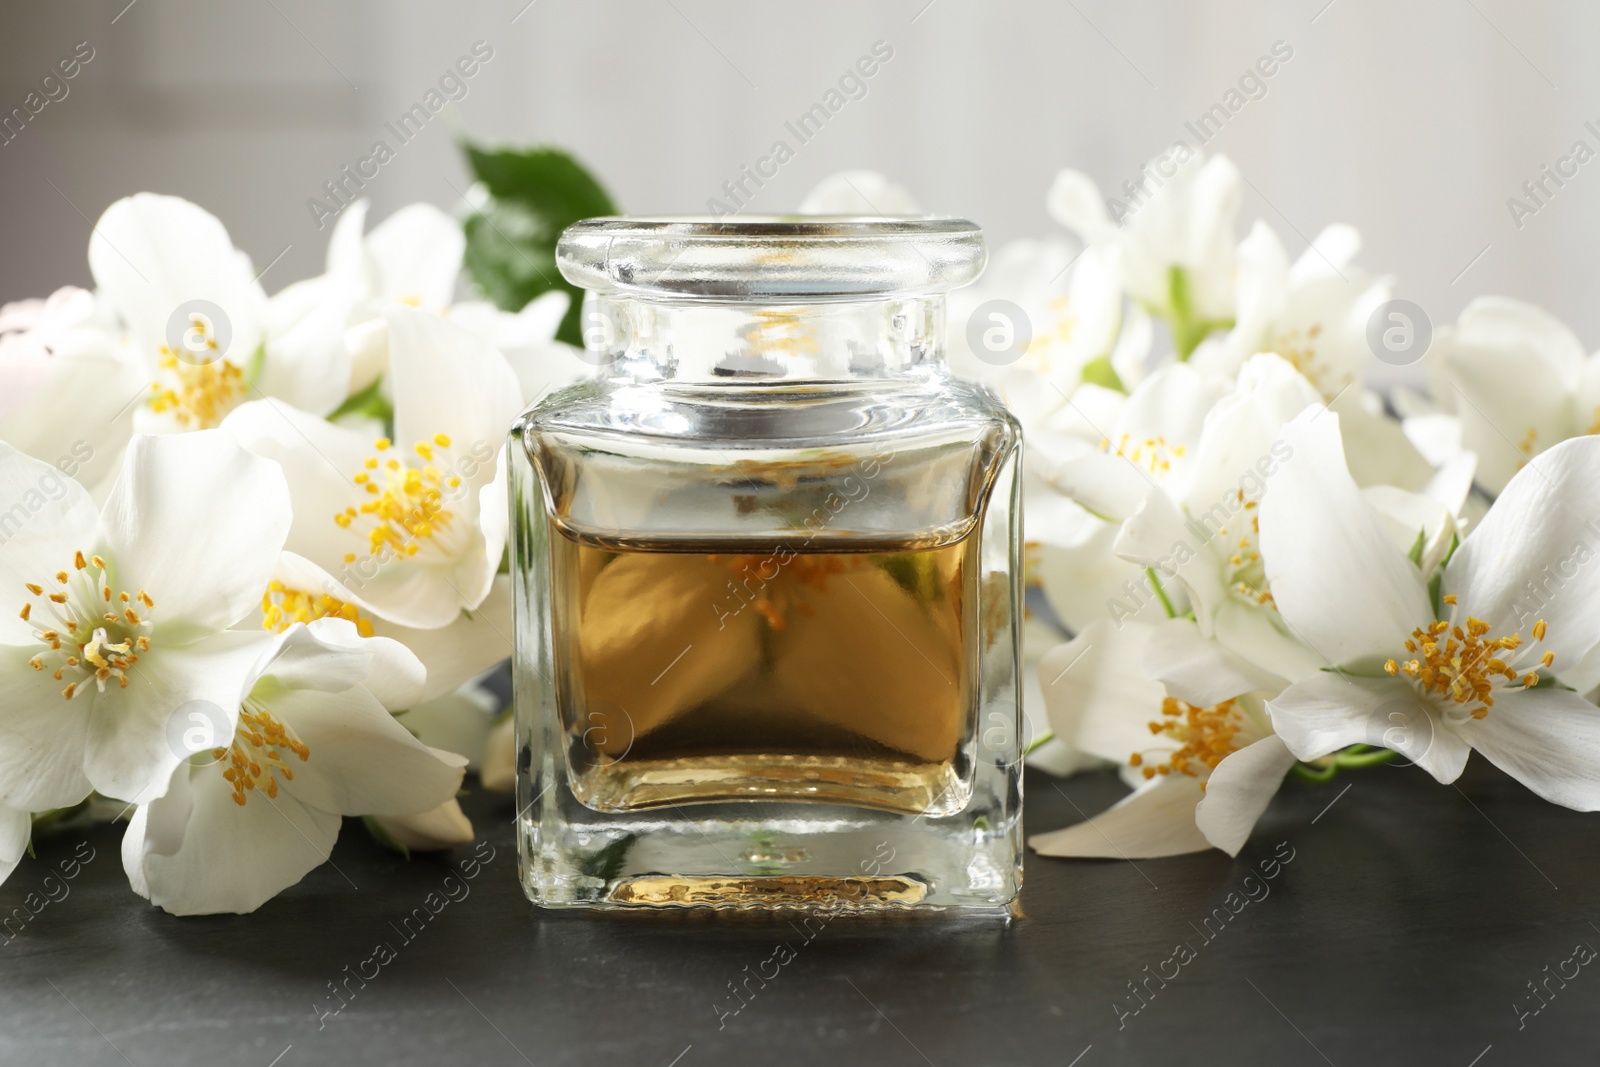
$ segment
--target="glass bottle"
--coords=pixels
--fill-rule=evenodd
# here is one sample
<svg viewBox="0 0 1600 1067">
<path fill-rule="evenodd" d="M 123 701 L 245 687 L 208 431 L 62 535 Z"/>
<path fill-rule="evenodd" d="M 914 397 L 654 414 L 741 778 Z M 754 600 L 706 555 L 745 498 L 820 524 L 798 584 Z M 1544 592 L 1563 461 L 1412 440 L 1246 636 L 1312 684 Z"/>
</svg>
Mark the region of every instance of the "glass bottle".
<svg viewBox="0 0 1600 1067">
<path fill-rule="evenodd" d="M 943 363 L 946 290 L 974 281 L 986 260 L 980 229 L 963 219 L 590 219 L 567 229 L 556 253 L 562 274 L 585 289 L 585 352 L 597 374 L 535 403 L 512 428 L 510 483 L 516 614 L 515 692 L 521 873 L 529 898 L 545 907 L 1006 908 L 1017 894 L 1021 871 L 1019 426 L 990 391 L 949 375 Z"/>
</svg>

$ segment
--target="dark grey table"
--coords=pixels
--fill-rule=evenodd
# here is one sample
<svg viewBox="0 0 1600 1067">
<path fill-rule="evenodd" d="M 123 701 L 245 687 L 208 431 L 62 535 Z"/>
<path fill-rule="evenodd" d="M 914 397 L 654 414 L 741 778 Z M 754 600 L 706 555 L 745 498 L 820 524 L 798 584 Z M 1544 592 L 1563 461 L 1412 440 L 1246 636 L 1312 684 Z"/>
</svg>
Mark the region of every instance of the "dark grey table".
<svg viewBox="0 0 1600 1067">
<path fill-rule="evenodd" d="M 333 860 L 253 916 L 174 920 L 127 890 L 118 853 L 120 826 L 48 841 L 0 890 L 5 912 L 21 905 L 73 853 L 95 857 L 0 948 L 0 1064 L 287 1066 L 306 1064 L 618 1064 L 689 1067 L 713 1064 L 1055 1064 L 1383 1064 L 1428 1065 L 1593 1064 L 1600 1060 L 1600 968 L 1578 964 L 1580 942 L 1600 947 L 1595 880 L 1600 858 L 1596 818 L 1550 807 L 1477 759 L 1458 788 L 1438 786 L 1415 769 L 1376 768 L 1319 786 L 1291 780 L 1237 861 L 1216 853 L 1134 864 L 1029 858 L 1022 919 L 1009 923 L 930 919 L 833 921 L 808 937 L 784 920 L 690 917 L 609 917 L 534 912 L 517 888 L 508 799 L 475 794 L 467 803 L 492 858 L 447 901 L 444 881 L 475 849 L 408 861 L 379 849 L 349 822 Z M 1120 790 L 1110 773 L 1055 783 L 1030 772 L 1026 811 L 1034 829 L 1063 825 L 1110 802 Z M 729 989 L 763 967 L 781 941 L 794 957 L 741 1003 Z M 392 946 L 393 959 L 373 958 L 379 941 Z"/>
</svg>

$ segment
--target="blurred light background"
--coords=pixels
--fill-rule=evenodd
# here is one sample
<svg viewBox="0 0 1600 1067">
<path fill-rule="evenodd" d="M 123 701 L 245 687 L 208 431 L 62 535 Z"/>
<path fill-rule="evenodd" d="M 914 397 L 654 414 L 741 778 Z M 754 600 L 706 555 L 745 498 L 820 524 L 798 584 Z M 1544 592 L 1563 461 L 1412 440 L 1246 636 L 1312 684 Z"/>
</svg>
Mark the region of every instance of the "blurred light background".
<svg viewBox="0 0 1600 1067">
<path fill-rule="evenodd" d="M 92 223 L 112 200 L 143 188 L 181 195 L 214 211 L 260 267 L 269 292 L 319 270 L 329 229 L 319 231 L 306 202 L 381 139 L 399 145 L 387 129 L 480 41 L 493 51 L 466 89 L 366 183 L 376 219 L 414 199 L 458 207 L 468 183 L 453 139 L 556 143 L 578 154 L 630 212 L 696 212 L 782 137 L 798 151 L 754 197 L 751 211 L 792 209 L 818 180 L 839 169 L 875 168 L 907 186 L 927 210 L 973 217 L 998 241 L 1053 231 L 1043 196 L 1058 167 L 1075 166 L 1113 190 L 1188 128 L 1281 40 L 1294 54 L 1205 146 L 1233 157 L 1247 179 L 1239 234 L 1264 217 L 1296 255 L 1327 222 L 1350 221 L 1366 238 L 1362 266 L 1399 277 L 1397 295 L 1418 301 L 1442 324 L 1475 295 L 1494 291 L 1538 301 L 1573 325 L 1589 346 L 1600 346 L 1600 303 L 1590 297 L 1600 259 L 1600 160 L 1589 161 L 1518 225 L 1506 203 L 1581 140 L 1600 152 L 1600 71 L 1589 50 L 1600 36 L 1600 6 L 1499 0 L 1178 2 L 910 0 L 749 5 L 728 0 L 497 0 L 479 3 L 149 0 L 58 3 L 8 1 L 0 15 L 0 113 L 9 113 L 81 41 L 94 51 L 67 89 L 0 148 L 0 301 L 48 293 L 62 283 L 88 283 L 85 249 Z M 894 54 L 823 130 L 802 146 L 785 130 L 881 40 Z"/>
</svg>

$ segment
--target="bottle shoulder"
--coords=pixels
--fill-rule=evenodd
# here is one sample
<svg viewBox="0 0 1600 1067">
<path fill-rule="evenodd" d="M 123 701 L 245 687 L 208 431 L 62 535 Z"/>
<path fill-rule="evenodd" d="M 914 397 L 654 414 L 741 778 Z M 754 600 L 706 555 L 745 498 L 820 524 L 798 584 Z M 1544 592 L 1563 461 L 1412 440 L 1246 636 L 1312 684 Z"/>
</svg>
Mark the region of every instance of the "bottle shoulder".
<svg viewBox="0 0 1600 1067">
<path fill-rule="evenodd" d="M 522 413 L 514 431 L 520 438 L 553 435 L 566 439 L 631 437 L 679 448 L 847 448 L 857 444 L 987 440 L 1002 450 L 1020 438 L 1020 426 L 998 397 L 982 384 L 940 374 L 936 376 L 813 382 L 695 384 L 590 380 L 556 391 Z"/>
<path fill-rule="evenodd" d="M 972 530 L 1000 473 L 1015 463 L 1021 438 L 1017 422 L 992 393 L 978 385 L 943 377 L 932 381 L 814 383 L 759 389 L 580 384 L 547 399 L 524 413 L 514 430 L 521 464 L 538 479 L 550 519 L 576 537 L 605 541 L 621 536 L 698 544 L 792 538 L 798 530 L 812 544 L 946 543 Z"/>
</svg>

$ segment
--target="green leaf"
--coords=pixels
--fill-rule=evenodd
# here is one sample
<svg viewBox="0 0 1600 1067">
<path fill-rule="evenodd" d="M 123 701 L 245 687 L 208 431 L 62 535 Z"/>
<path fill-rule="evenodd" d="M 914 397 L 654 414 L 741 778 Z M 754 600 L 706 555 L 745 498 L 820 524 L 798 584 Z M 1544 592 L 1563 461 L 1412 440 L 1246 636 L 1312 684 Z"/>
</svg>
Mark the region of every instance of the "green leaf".
<svg viewBox="0 0 1600 1067">
<path fill-rule="evenodd" d="M 381 376 L 360 392 L 347 397 L 327 418 L 330 422 L 348 415 L 358 415 L 373 418 L 383 423 L 388 431 L 392 434 L 393 420 L 393 407 L 383 395 Z"/>
<path fill-rule="evenodd" d="M 574 345 L 582 345 L 580 319 L 582 291 L 561 277 L 555 263 L 555 246 L 563 229 L 581 219 L 619 213 L 616 205 L 597 179 L 569 154 L 557 148 L 487 149 L 463 142 L 470 169 L 490 194 L 488 202 L 465 219 L 466 248 L 463 266 L 485 296 L 503 310 L 518 311 L 536 297 L 556 287 L 567 291 L 572 299 L 556 338 Z"/>
<path fill-rule="evenodd" d="M 1101 356 L 1089 362 L 1083 367 L 1081 378 L 1083 383 L 1096 385 L 1126 393 L 1126 389 L 1108 356 Z"/>
</svg>

